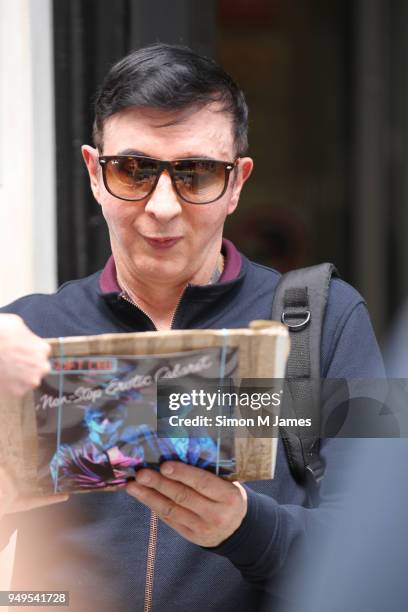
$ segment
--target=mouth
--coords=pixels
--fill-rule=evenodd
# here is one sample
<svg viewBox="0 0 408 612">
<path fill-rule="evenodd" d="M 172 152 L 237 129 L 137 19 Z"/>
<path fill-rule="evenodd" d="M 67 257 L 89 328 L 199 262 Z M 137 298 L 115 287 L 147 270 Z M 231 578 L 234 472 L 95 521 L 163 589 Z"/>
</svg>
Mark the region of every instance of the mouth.
<svg viewBox="0 0 408 612">
<path fill-rule="evenodd" d="M 180 241 L 182 237 L 181 236 L 169 237 L 165 238 L 161 237 L 150 237 L 144 236 L 145 241 L 154 248 L 159 249 L 167 249 L 172 247 Z"/>
</svg>

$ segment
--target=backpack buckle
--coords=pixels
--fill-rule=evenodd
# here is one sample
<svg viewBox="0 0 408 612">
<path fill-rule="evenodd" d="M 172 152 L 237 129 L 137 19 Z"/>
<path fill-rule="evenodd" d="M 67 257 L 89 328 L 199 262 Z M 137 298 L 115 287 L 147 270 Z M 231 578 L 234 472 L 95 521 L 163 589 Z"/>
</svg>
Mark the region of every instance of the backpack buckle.
<svg viewBox="0 0 408 612">
<path fill-rule="evenodd" d="M 290 312 L 290 313 L 283 311 L 281 317 L 281 322 L 287 326 L 289 330 L 294 331 L 300 331 L 306 327 L 309 323 L 311 318 L 311 314 L 309 310 L 298 312 Z M 290 324 L 288 321 L 289 318 L 293 318 L 298 319 L 302 318 L 303 316 L 303 320 L 296 324 Z"/>
<path fill-rule="evenodd" d="M 306 479 L 316 484 L 314 485 L 319 485 L 324 475 L 325 469 L 323 462 L 317 461 L 312 464 L 308 464 L 305 468 L 306 475 Z"/>
</svg>

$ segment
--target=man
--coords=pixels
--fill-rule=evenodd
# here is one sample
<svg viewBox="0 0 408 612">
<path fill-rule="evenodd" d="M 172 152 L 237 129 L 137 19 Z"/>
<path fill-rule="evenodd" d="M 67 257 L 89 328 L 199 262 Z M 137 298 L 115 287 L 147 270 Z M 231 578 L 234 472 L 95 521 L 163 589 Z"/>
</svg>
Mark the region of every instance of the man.
<svg viewBox="0 0 408 612">
<path fill-rule="evenodd" d="M 251 320 L 270 318 L 272 300 L 279 273 L 250 262 L 222 237 L 225 218 L 236 210 L 242 187 L 251 174 L 253 162 L 247 155 L 247 109 L 243 94 L 229 76 L 213 62 L 185 48 L 158 44 L 131 53 L 110 70 L 97 97 L 94 130 L 95 147 L 85 145 L 82 149 L 93 192 L 108 225 L 113 254 L 102 272 L 64 285 L 54 296 L 29 296 L 7 307 L 7 312 L 18 313 L 32 330 L 42 337 L 167 329 L 246 327 Z M 174 462 L 163 463 L 160 473 L 142 469 L 125 492 L 72 496 L 65 505 L 9 517 L 7 530 L 20 527 L 14 586 L 22 588 L 70 589 L 74 610 L 184 610 L 260 610 L 266 587 L 277 595 L 281 578 L 289 568 L 290 554 L 303 539 L 324 523 L 337 494 L 325 483 L 321 490 L 322 503 L 319 509 L 306 509 L 306 491 L 293 480 L 284 451 L 279 445 L 275 480 L 244 485 L 229 483 L 201 469 Z M 322 338 L 322 377 L 369 377 L 382 372 L 381 360 L 364 302 L 357 292 L 340 280 L 332 280 Z M 342 445 L 330 440 L 321 449 L 329 475 L 342 468 Z"/>
</svg>

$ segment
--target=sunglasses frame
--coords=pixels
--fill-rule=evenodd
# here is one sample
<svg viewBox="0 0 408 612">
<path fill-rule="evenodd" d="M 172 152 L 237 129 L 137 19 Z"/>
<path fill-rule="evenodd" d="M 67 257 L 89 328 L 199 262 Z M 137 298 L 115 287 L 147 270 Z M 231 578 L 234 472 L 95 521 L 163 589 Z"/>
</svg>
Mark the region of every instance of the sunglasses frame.
<svg viewBox="0 0 408 612">
<path fill-rule="evenodd" d="M 228 186 L 230 174 L 233 169 L 237 167 L 240 158 L 238 157 L 232 162 L 227 162 L 219 160 L 203 158 L 189 158 L 179 159 L 172 161 L 166 161 L 139 155 L 114 155 L 112 156 L 99 156 L 98 160 L 101 167 L 104 185 L 106 189 L 112 196 L 125 201 L 141 201 L 151 196 L 157 185 L 164 170 L 168 171 L 172 182 L 173 188 L 180 199 L 191 204 L 198 205 L 204 205 L 209 204 L 221 198 L 225 193 Z M 215 162 L 224 166 L 224 186 L 222 192 L 216 198 L 203 202 L 195 202 L 188 199 L 180 194 L 176 184 L 174 164 L 188 161 L 204 162 L 203 161 Z M 139 160 L 147 160 L 152 161 L 158 164 L 157 174 L 154 183 L 148 193 L 141 198 L 127 198 L 121 197 L 112 192 L 109 187 L 106 172 L 109 161 L 120 159 Z"/>
</svg>

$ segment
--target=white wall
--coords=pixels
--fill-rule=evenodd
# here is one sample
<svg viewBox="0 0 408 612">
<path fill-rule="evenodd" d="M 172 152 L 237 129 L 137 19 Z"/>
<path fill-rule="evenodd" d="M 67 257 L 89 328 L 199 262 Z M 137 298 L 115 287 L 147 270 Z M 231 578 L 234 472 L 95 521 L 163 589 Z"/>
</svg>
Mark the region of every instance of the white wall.
<svg viewBox="0 0 408 612">
<path fill-rule="evenodd" d="M 53 112 L 52 13 L 51 0 L 0 0 L 0 246 L 0 305 L 4 304 L 26 293 L 53 291 L 56 284 L 55 177 L 54 116 Z"/>
</svg>

